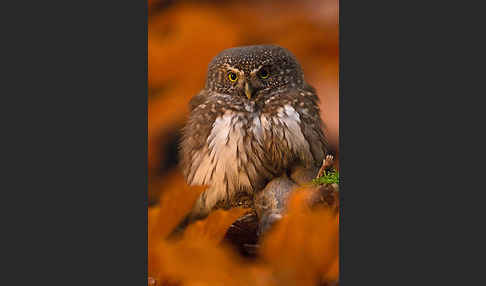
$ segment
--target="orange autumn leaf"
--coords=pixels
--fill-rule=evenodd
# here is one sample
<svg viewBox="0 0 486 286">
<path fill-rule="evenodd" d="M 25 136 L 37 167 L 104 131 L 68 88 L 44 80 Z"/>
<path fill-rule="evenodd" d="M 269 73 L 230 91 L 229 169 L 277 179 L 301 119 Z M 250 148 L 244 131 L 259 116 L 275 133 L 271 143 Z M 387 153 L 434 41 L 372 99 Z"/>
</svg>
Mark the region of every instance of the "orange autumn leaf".
<svg viewBox="0 0 486 286">
<path fill-rule="evenodd" d="M 154 222 L 156 222 L 159 216 L 160 211 L 160 207 L 158 206 L 154 206 L 156 207 L 152 207 L 148 208 L 148 237 L 149 241 L 154 237 L 153 234 L 156 233 L 158 225 Z"/>
<path fill-rule="evenodd" d="M 329 269 L 329 271 L 322 276 L 323 280 L 328 281 L 337 281 L 339 278 L 339 258 L 336 258 Z"/>
<path fill-rule="evenodd" d="M 150 240 L 157 239 L 165 239 L 191 210 L 200 193 L 206 188 L 204 187 L 196 186 L 192 187 L 185 184 L 180 184 L 179 187 L 168 188 L 163 191 L 159 203 L 159 210 L 157 216 L 153 216 L 154 210 L 151 217 L 149 215 L 149 229 L 153 232 L 149 233 Z M 179 172 L 177 176 L 182 176 Z"/>
<path fill-rule="evenodd" d="M 181 239 L 177 240 L 158 240 L 149 246 L 149 275 L 157 280 L 159 285 L 285 285 L 317 285 L 317 281 L 337 281 L 339 272 L 338 253 L 338 234 L 339 216 L 328 207 L 311 207 L 308 200 L 316 190 L 312 188 L 298 188 L 291 197 L 289 203 L 289 211 L 264 238 L 261 248 L 262 259 L 250 263 L 244 260 L 231 249 L 220 242 L 231 223 L 246 212 L 246 209 L 237 208 L 226 211 L 220 210 L 212 212 L 205 220 L 198 221 L 187 228 Z M 149 219 L 159 218 L 164 209 L 156 207 L 149 210 Z M 184 197 L 174 197 L 176 203 Z"/>
<path fill-rule="evenodd" d="M 206 285 L 210 286 L 227 285 L 264 285 L 266 286 L 277 285 L 272 283 L 272 279 L 269 272 L 262 268 L 257 268 L 245 262 L 230 249 L 220 245 L 211 244 L 203 240 L 192 239 L 173 242 L 162 241 L 155 247 L 149 250 L 149 257 L 153 257 L 149 264 L 149 275 L 157 280 L 159 285 Z"/>
<path fill-rule="evenodd" d="M 264 260 L 271 265 L 273 269 L 278 269 L 276 276 L 279 282 L 288 285 L 316 285 L 319 278 L 331 272 L 330 278 L 337 278 L 336 274 L 331 271 L 338 256 L 339 242 L 339 226 L 338 217 L 334 211 L 327 207 L 311 208 L 308 203 L 308 199 L 313 190 L 309 189 L 298 189 L 290 198 L 288 212 L 263 239 L 261 250 L 261 254 Z"/>
<path fill-rule="evenodd" d="M 224 210 L 218 210 L 214 211 L 206 218 L 204 220 L 198 221 L 188 226 L 183 235 L 183 239 L 188 240 L 205 240 L 209 242 L 213 242 L 218 243 L 223 239 L 225 234 L 227 230 L 233 222 L 244 214 L 250 210 L 242 208 L 234 208 L 226 211 Z"/>
</svg>

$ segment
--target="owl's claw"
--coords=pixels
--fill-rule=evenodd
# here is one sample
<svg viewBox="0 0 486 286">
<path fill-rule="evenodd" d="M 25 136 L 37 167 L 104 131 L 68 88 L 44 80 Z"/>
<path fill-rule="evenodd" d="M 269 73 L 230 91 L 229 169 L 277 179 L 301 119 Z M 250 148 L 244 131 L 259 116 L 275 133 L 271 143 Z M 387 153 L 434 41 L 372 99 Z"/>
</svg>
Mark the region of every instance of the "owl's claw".
<svg viewBox="0 0 486 286">
<path fill-rule="evenodd" d="M 332 166 L 334 162 L 334 158 L 333 155 L 329 154 L 328 154 L 323 161 L 318 173 L 317 178 L 319 178 L 324 175 L 326 170 Z"/>
</svg>

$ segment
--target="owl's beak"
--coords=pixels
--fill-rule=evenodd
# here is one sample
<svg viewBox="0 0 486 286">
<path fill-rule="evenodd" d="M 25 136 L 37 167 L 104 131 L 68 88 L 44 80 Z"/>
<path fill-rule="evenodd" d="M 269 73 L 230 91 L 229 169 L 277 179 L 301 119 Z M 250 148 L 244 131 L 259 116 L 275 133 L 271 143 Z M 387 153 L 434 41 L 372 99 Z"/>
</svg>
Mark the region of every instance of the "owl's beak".
<svg viewBox="0 0 486 286">
<path fill-rule="evenodd" d="M 253 89 L 249 83 L 247 82 L 245 82 L 244 91 L 245 91 L 245 95 L 246 95 L 248 99 L 251 99 L 253 91 Z"/>
</svg>

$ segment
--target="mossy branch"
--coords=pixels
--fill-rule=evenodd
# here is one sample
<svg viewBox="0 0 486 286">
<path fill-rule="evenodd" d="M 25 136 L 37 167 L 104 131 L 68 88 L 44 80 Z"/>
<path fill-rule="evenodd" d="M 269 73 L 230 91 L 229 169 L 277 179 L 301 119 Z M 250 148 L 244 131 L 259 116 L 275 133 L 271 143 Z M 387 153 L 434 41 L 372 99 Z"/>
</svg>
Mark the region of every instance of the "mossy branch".
<svg viewBox="0 0 486 286">
<path fill-rule="evenodd" d="M 322 165 L 317 176 L 312 182 L 317 185 L 335 184 L 339 184 L 339 172 L 335 170 L 335 169 L 330 166 L 332 166 L 334 162 L 334 157 L 330 154 L 326 156 L 326 157 L 323 161 Z"/>
<path fill-rule="evenodd" d="M 332 169 L 328 171 L 324 171 L 324 174 L 320 177 L 313 180 L 312 182 L 317 185 L 334 184 L 339 184 L 339 172 L 334 169 Z"/>
</svg>

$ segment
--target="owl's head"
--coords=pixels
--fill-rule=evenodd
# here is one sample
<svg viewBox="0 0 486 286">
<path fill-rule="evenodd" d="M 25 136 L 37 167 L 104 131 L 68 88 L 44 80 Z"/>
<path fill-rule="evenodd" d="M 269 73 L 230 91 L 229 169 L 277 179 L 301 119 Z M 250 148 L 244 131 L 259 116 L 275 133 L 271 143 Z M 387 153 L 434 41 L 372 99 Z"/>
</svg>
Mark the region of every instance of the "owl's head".
<svg viewBox="0 0 486 286">
<path fill-rule="evenodd" d="M 291 52 L 284 48 L 274 45 L 257 45 L 255 46 L 244 46 L 227 49 L 218 54 L 210 63 L 208 69 L 206 85 L 206 89 L 220 93 L 238 96 L 243 96 L 249 99 L 255 99 L 260 91 L 265 91 L 285 87 L 300 87 L 304 85 L 303 73 L 300 65 Z"/>
</svg>

